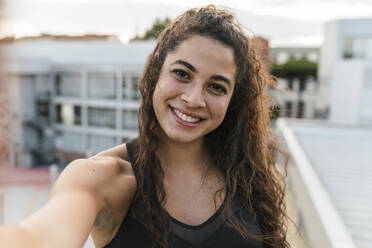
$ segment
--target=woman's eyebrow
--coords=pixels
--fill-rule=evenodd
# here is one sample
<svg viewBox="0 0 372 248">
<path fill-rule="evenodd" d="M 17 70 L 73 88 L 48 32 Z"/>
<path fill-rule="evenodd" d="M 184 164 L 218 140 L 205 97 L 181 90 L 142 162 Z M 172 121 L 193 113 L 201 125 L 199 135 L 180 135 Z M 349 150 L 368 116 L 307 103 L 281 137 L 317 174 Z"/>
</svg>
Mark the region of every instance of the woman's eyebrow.
<svg viewBox="0 0 372 248">
<path fill-rule="evenodd" d="M 183 60 L 177 60 L 170 65 L 179 64 L 180 64 L 186 67 L 191 70 L 191 71 L 195 73 L 197 72 L 196 68 L 187 62 Z"/>
<path fill-rule="evenodd" d="M 186 67 L 190 70 L 195 73 L 197 73 L 197 72 L 196 68 L 187 62 L 183 60 L 176 60 L 170 65 L 179 64 L 180 64 Z M 219 75 L 214 75 L 210 77 L 213 80 L 222 81 L 226 83 L 229 87 L 230 88 L 232 87 L 231 84 L 230 80 L 223 76 Z"/>
<path fill-rule="evenodd" d="M 219 81 L 222 81 L 226 83 L 229 87 L 230 88 L 231 88 L 231 84 L 230 80 L 223 76 L 219 75 L 213 75 L 211 78 L 211 79 Z"/>
</svg>

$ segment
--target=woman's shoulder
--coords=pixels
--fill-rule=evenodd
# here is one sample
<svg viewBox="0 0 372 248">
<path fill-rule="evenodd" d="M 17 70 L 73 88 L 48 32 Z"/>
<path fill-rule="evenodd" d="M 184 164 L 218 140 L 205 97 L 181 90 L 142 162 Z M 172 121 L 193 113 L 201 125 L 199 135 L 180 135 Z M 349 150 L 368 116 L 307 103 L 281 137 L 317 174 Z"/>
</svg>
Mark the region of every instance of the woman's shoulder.
<svg viewBox="0 0 372 248">
<path fill-rule="evenodd" d="M 119 189 L 124 187 L 126 191 L 135 191 L 136 186 L 136 182 L 131 163 L 128 160 L 128 155 L 126 149 L 126 145 L 124 144 L 99 153 L 89 158 L 74 160 L 65 168 L 58 179 L 54 188 L 57 190 L 61 187 L 65 188 L 70 187 L 74 188 L 78 187 L 97 192 L 113 188 Z"/>
<path fill-rule="evenodd" d="M 63 194 L 67 192 L 82 192 L 93 197 L 96 211 L 96 215 L 92 229 L 92 236 L 96 244 L 103 244 L 107 242 L 117 230 L 120 224 L 131 204 L 136 190 L 136 181 L 131 164 L 128 159 L 125 143 L 121 145 L 99 153 L 89 158 L 75 160 L 68 165 L 62 172 L 53 188 L 52 195 Z"/>
</svg>

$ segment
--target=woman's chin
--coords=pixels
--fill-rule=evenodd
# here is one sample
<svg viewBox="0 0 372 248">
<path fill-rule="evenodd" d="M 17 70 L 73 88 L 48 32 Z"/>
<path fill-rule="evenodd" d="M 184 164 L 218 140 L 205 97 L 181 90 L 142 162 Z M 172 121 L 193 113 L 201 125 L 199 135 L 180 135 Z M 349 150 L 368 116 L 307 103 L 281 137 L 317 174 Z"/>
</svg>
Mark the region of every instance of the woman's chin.
<svg viewBox="0 0 372 248">
<path fill-rule="evenodd" d="M 176 134 L 166 134 L 166 136 L 170 141 L 178 143 L 183 143 L 185 144 L 190 143 L 194 143 L 196 141 L 201 139 L 203 137 L 199 136 L 192 135 L 185 133 L 187 134 L 182 134 L 178 133 Z"/>
</svg>

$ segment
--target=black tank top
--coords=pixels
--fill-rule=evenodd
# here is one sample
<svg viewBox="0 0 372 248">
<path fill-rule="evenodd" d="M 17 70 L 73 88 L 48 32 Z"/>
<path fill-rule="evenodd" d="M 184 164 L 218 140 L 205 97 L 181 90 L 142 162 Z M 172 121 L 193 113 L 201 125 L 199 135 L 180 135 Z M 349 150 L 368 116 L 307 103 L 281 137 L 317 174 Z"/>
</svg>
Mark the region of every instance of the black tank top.
<svg viewBox="0 0 372 248">
<path fill-rule="evenodd" d="M 171 231 L 170 236 L 170 246 L 173 248 L 224 248 L 228 247 L 239 248 L 263 248 L 262 242 L 243 238 L 238 231 L 228 226 L 223 219 L 221 213 L 221 206 L 215 214 L 202 224 L 195 226 L 185 224 L 177 220 L 170 216 L 171 221 L 170 226 Z M 117 233 L 113 239 L 105 248 L 151 248 L 153 243 L 152 239 L 145 230 L 144 224 L 135 218 L 130 207 Z M 233 208 L 235 216 L 249 224 L 248 229 L 253 234 L 260 234 L 259 226 L 254 223 L 252 214 L 246 209 L 240 206 L 237 201 L 233 201 Z M 126 144 L 129 160 L 134 168 L 138 150 L 135 138 Z M 135 175 L 137 170 L 133 168 Z"/>
</svg>

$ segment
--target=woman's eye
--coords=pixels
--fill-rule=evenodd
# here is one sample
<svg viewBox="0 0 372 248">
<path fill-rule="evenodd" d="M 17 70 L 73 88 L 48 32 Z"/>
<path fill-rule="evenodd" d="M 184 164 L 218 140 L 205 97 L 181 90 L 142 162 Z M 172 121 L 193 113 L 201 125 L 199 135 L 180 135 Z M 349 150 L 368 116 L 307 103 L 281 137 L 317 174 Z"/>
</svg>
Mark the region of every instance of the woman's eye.
<svg viewBox="0 0 372 248">
<path fill-rule="evenodd" d="M 190 77 L 188 73 L 182 70 L 176 69 L 178 70 L 173 70 L 173 73 L 179 78 L 186 79 L 190 79 Z"/>
<path fill-rule="evenodd" d="M 214 84 L 209 85 L 209 88 L 213 90 L 215 92 L 220 93 L 218 94 L 223 93 L 227 93 L 227 92 L 226 88 L 221 85 L 217 84 L 214 83 Z"/>
</svg>

